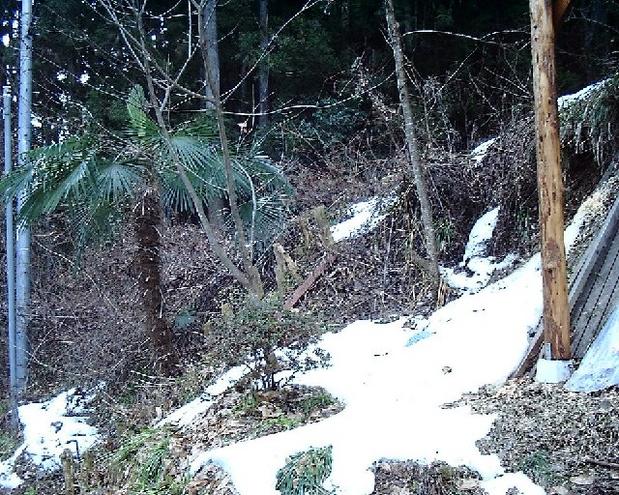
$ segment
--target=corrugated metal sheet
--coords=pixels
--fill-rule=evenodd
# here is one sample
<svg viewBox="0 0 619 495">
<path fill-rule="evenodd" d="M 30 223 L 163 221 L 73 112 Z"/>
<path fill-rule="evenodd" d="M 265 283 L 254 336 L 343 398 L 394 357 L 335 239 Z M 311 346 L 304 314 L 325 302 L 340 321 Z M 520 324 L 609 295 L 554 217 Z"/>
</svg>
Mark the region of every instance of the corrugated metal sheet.
<svg viewBox="0 0 619 495">
<path fill-rule="evenodd" d="M 578 262 L 571 278 L 569 298 L 571 310 L 572 338 L 572 350 L 575 358 L 582 359 L 588 348 L 600 331 L 619 301 L 619 197 L 617 197 L 598 233 Z M 526 354 L 522 361 L 512 376 L 517 377 L 522 376 L 533 367 L 540 353 L 543 342 L 543 327 L 540 321 Z"/>
</svg>

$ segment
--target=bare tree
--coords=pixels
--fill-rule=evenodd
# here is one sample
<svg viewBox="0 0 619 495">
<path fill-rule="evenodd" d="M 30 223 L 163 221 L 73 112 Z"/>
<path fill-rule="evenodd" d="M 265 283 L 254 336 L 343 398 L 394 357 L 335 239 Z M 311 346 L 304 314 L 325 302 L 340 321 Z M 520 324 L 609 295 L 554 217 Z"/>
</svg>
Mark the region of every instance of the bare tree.
<svg viewBox="0 0 619 495">
<path fill-rule="evenodd" d="M 404 120 L 404 131 L 411 169 L 420 205 L 421 216 L 424 233 L 426 251 L 430 261 L 428 270 L 433 280 L 439 281 L 438 252 L 433 222 L 432 206 L 430 201 L 424 167 L 421 161 L 415 128 L 410 96 L 408 91 L 401 37 L 395 15 L 393 0 L 385 0 L 387 25 L 389 40 L 394 54 L 397 82 L 401 107 Z"/>
<path fill-rule="evenodd" d="M 217 11 L 217 0 L 202 0 L 199 6 L 201 29 L 199 33 L 199 38 L 204 65 L 207 70 L 205 71 L 208 75 L 207 80 L 208 83 L 205 88 L 205 93 L 206 97 L 205 106 L 208 109 L 214 109 L 214 103 L 215 95 L 220 93 L 220 70 L 218 40 Z M 191 17 L 191 10 L 188 15 Z"/>
</svg>

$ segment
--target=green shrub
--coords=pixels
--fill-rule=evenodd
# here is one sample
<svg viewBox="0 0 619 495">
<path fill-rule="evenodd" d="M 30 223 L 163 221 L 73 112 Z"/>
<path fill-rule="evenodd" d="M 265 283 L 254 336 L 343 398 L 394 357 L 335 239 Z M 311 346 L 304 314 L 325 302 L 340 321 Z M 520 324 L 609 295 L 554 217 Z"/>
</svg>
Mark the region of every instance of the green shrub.
<svg viewBox="0 0 619 495">
<path fill-rule="evenodd" d="M 329 495 L 333 494 L 322 486 L 324 482 L 329 476 L 332 470 L 332 446 L 322 448 L 312 449 L 292 455 L 288 458 L 285 466 L 278 471 L 277 476 L 276 488 L 283 495 Z"/>
<path fill-rule="evenodd" d="M 306 398 L 302 401 L 301 405 L 303 413 L 306 418 L 310 416 L 314 411 L 325 409 L 331 406 L 336 402 L 334 398 L 328 393 L 322 390 L 321 392 Z"/>
<path fill-rule="evenodd" d="M 323 327 L 311 315 L 284 309 L 276 295 L 270 295 L 259 301 L 248 299 L 244 304 L 213 322 L 212 347 L 219 358 L 229 365 L 245 365 L 251 370 L 250 377 L 260 390 L 276 390 L 290 381 L 296 373 L 326 365 L 329 357 L 323 350 L 317 348 L 307 353 L 305 352 L 311 344 L 316 343 Z"/>
<path fill-rule="evenodd" d="M 128 486 L 128 495 L 179 495 L 183 492 L 186 480 L 177 480 L 169 474 L 166 461 L 170 456 L 170 438 L 168 432 L 161 430 L 147 429 L 139 433 L 128 437 L 113 456 L 111 467 L 114 479 L 122 485 Z"/>
</svg>

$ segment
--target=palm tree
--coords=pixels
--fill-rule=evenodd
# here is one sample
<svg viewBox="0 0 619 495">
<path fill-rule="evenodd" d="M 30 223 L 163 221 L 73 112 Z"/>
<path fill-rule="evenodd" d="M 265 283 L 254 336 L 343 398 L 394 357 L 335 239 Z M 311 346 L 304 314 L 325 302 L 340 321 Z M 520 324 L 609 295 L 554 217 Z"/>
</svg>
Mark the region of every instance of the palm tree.
<svg viewBox="0 0 619 495">
<path fill-rule="evenodd" d="M 11 198 L 24 189 L 29 191 L 19 221 L 29 223 L 54 211 L 61 210 L 70 216 L 78 249 L 107 232 L 123 218 L 129 217 L 133 224 L 137 248 L 135 263 L 142 302 L 144 325 L 151 342 L 154 368 L 167 373 L 175 361 L 170 327 L 163 316 L 160 267 L 160 236 L 164 211 L 194 213 L 196 205 L 177 172 L 177 159 L 181 163 L 200 201 L 207 204 L 227 197 L 226 176 L 221 159 L 216 127 L 208 118 L 182 123 L 164 138 L 155 122 L 146 113 L 147 104 L 141 87 L 137 86 L 130 92 L 127 102 L 128 128 L 119 133 L 104 131 L 88 132 L 60 143 L 36 149 L 30 153 L 28 163 L 0 181 L 0 196 Z M 234 156 L 235 187 L 240 201 L 240 208 L 250 233 L 252 246 L 267 245 L 281 227 L 287 212 L 286 205 L 291 189 L 282 172 L 266 158 L 249 149 L 242 155 Z"/>
</svg>

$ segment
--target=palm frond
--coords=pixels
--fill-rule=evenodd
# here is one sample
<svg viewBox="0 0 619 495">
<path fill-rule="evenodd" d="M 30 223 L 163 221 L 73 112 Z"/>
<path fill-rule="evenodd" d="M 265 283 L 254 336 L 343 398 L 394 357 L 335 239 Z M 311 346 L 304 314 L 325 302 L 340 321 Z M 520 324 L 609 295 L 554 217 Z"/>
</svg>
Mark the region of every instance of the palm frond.
<svg viewBox="0 0 619 495">
<path fill-rule="evenodd" d="M 129 127 L 126 132 L 140 140 L 155 140 L 160 138 L 160 133 L 157 125 L 147 114 L 145 110 L 147 107 L 147 102 L 145 97 L 143 88 L 136 84 L 131 90 L 127 98 L 127 111 L 129 119 Z"/>
</svg>

